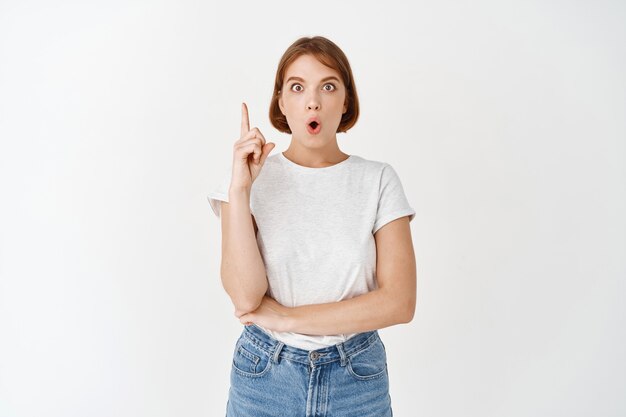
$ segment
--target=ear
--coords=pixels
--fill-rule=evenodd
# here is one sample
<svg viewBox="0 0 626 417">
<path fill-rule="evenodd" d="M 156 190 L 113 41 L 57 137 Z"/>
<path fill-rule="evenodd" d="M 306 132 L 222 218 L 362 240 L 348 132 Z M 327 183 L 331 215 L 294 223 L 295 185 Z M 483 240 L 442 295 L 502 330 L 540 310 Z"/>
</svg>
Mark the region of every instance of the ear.
<svg viewBox="0 0 626 417">
<path fill-rule="evenodd" d="M 347 99 L 344 104 L 343 110 L 342 114 L 345 114 L 347 112 L 348 106 Z"/>
<path fill-rule="evenodd" d="M 284 106 L 282 100 L 282 94 L 278 93 L 281 95 L 279 95 L 278 104 L 281 112 L 285 117 L 285 113 Z"/>
</svg>

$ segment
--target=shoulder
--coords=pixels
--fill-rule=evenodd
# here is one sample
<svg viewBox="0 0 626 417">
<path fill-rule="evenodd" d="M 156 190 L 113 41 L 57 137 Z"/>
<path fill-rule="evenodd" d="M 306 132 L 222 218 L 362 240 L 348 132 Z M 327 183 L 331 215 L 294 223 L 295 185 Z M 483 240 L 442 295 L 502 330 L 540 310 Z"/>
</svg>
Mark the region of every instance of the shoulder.
<svg viewBox="0 0 626 417">
<path fill-rule="evenodd" d="M 280 161 L 280 152 L 275 152 L 277 153 L 272 153 L 267 157 L 265 161 L 264 166 L 275 166 L 279 165 Z"/>
<path fill-rule="evenodd" d="M 266 163 L 275 163 L 278 159 L 280 156 L 281 151 L 277 151 L 279 152 L 272 152 L 266 159 Z"/>
<path fill-rule="evenodd" d="M 253 184 L 259 184 L 267 182 L 271 182 L 288 174 L 287 170 L 285 170 L 280 157 L 280 152 L 270 154 L 268 157 L 267 157 L 261 170 L 258 177 Z"/>
<path fill-rule="evenodd" d="M 389 163 L 383 161 L 368 159 L 358 155 L 351 155 L 352 163 L 352 167 L 356 168 L 375 175 L 381 176 L 386 170 L 393 169 Z"/>
</svg>

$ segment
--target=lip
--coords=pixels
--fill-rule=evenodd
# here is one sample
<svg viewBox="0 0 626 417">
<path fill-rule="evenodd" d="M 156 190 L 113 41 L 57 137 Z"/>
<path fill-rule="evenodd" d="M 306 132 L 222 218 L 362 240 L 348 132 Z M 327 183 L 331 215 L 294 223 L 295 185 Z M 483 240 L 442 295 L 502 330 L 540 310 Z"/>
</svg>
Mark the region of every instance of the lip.
<svg viewBox="0 0 626 417">
<path fill-rule="evenodd" d="M 315 116 L 308 118 L 306 124 L 306 128 L 309 133 L 309 134 L 316 135 L 321 132 L 321 123 L 319 117 Z M 316 121 L 317 125 L 315 129 L 311 129 L 310 123 L 311 123 Z"/>
<path fill-rule="evenodd" d="M 307 133 L 308 131 L 310 135 L 315 135 L 319 134 L 322 130 L 322 124 L 320 123 L 320 119 L 316 117 L 311 117 L 308 121 L 307 119 L 306 127 Z M 317 122 L 317 125 L 314 130 L 311 126 L 312 121 L 313 122 Z"/>
<path fill-rule="evenodd" d="M 319 118 L 320 117 L 314 116 L 307 119 L 306 124 L 307 125 L 314 121 L 317 122 L 318 125 L 321 125 L 321 122 Z"/>
</svg>

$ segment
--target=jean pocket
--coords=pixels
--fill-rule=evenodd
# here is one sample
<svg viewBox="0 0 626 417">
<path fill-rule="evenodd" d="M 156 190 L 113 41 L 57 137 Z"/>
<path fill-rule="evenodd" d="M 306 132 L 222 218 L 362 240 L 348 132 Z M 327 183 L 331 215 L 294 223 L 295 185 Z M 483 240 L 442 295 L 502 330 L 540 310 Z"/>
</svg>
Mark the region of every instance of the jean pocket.
<svg viewBox="0 0 626 417">
<path fill-rule="evenodd" d="M 359 380 L 366 380 L 383 377 L 387 374 L 387 361 L 385 348 L 380 338 L 376 336 L 376 339 L 365 348 L 348 356 L 346 367 L 349 373 L 355 378 Z"/>
<path fill-rule="evenodd" d="M 254 341 L 242 335 L 237 342 L 233 356 L 232 366 L 234 371 L 241 375 L 249 377 L 258 377 L 264 375 L 268 370 L 271 364 L 270 358 L 270 354 L 255 344 Z"/>
</svg>

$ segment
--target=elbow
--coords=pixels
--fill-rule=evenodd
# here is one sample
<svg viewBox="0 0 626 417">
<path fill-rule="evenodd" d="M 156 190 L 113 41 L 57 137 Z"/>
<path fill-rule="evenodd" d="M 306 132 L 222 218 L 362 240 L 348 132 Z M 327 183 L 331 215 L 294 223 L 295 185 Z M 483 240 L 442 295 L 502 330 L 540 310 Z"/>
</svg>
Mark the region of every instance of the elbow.
<svg viewBox="0 0 626 417">
<path fill-rule="evenodd" d="M 406 292 L 404 296 L 404 303 L 402 303 L 402 310 L 403 323 L 409 323 L 413 320 L 415 313 L 416 309 L 417 297 L 417 292 L 414 288 L 414 290 Z"/>
<path fill-rule="evenodd" d="M 416 301 L 415 299 L 411 299 L 404 303 L 403 307 L 399 315 L 401 318 L 401 322 L 404 324 L 410 323 L 413 320 L 416 308 Z"/>
<path fill-rule="evenodd" d="M 389 298 L 389 303 L 394 306 L 389 310 L 389 314 L 395 325 L 396 324 L 405 324 L 410 322 L 413 320 L 416 307 L 416 296 L 408 296 L 404 293 L 400 293 L 399 291 L 386 291 Z"/>
<path fill-rule="evenodd" d="M 239 301 L 232 300 L 235 307 L 234 313 L 235 317 L 239 318 L 245 314 L 255 311 L 260 305 L 263 299 L 261 298 L 257 300 L 237 300 Z"/>
<path fill-rule="evenodd" d="M 229 278 L 224 274 L 222 274 L 222 286 L 229 297 L 234 307 L 234 315 L 238 318 L 245 314 L 255 311 L 259 307 L 268 288 L 267 280 L 262 281 L 261 285 L 256 285 L 254 288 L 245 283 L 234 281 Z"/>
<path fill-rule="evenodd" d="M 404 312 L 402 323 L 406 324 L 411 322 L 413 320 L 415 311 L 415 308 L 409 310 Z"/>
</svg>

